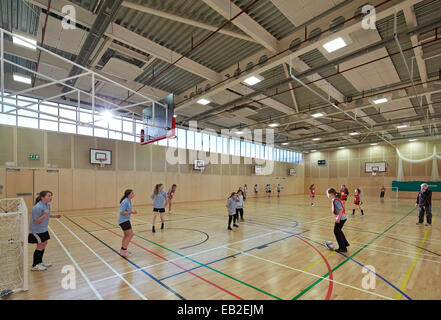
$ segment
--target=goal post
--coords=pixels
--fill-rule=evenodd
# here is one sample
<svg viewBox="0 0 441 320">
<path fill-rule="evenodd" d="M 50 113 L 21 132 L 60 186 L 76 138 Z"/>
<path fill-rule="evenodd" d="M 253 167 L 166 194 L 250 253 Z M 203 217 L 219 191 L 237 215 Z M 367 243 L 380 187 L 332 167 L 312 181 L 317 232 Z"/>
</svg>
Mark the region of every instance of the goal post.
<svg viewBox="0 0 441 320">
<path fill-rule="evenodd" d="M 28 211 L 25 202 L 23 198 L 8 198 L 0 200 L 0 290 L 1 296 L 20 291 L 28 291 L 28 243 L 27 239 L 28 231 Z"/>
</svg>

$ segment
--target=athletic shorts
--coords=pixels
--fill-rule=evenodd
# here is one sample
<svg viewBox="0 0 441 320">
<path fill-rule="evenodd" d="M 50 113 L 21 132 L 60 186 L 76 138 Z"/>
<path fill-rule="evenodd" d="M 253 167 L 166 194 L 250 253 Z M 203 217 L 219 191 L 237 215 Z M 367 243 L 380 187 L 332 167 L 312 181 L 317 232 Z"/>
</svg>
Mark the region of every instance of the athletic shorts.
<svg viewBox="0 0 441 320">
<path fill-rule="evenodd" d="M 165 213 L 163 212 L 165 212 L 165 208 L 153 208 L 153 212 Z"/>
<path fill-rule="evenodd" d="M 315 198 L 315 195 L 313 194 L 310 195 L 311 198 Z"/>
<path fill-rule="evenodd" d="M 42 243 L 50 239 L 50 236 L 48 231 L 45 231 L 47 232 L 32 234 L 31 232 L 28 236 L 28 243 L 33 243 L 37 244 L 38 243 Z"/>
<path fill-rule="evenodd" d="M 119 225 L 123 231 L 129 230 L 133 228 L 132 227 L 130 221 L 126 221 L 120 224 Z"/>
<path fill-rule="evenodd" d="M 363 203 L 361 202 L 354 202 L 354 205 L 361 205 Z"/>
</svg>

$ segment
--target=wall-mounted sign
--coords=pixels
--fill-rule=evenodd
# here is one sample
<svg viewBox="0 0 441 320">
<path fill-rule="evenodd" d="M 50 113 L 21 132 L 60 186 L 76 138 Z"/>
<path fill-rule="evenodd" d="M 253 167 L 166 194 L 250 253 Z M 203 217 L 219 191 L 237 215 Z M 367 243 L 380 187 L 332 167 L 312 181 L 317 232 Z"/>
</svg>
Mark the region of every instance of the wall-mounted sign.
<svg viewBox="0 0 441 320">
<path fill-rule="evenodd" d="M 290 168 L 289 171 L 289 175 L 291 176 L 295 176 L 296 174 L 296 172 L 294 168 Z"/>
<path fill-rule="evenodd" d="M 28 154 L 28 159 L 33 160 L 39 160 L 40 158 L 38 154 Z"/>
<path fill-rule="evenodd" d="M 318 160 L 318 165 L 326 165 L 326 160 Z"/>
</svg>

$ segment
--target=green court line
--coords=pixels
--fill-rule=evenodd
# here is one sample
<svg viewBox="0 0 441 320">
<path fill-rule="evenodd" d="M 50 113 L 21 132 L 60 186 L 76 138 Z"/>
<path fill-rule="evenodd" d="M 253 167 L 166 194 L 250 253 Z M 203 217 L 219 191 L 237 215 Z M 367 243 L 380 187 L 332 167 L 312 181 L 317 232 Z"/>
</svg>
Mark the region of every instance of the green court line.
<svg viewBox="0 0 441 320">
<path fill-rule="evenodd" d="M 333 272 L 338 269 L 353 257 L 356 255 L 376 240 L 401 221 L 413 212 L 416 208 L 414 208 L 404 216 L 398 220 L 385 230 L 376 237 L 370 241 L 358 250 L 355 253 L 348 257 L 338 265 L 334 268 L 332 269 L 332 273 Z M 329 273 L 329 272 L 324 275 L 324 276 L 320 278 L 302 291 L 291 300 L 297 300 L 302 296 L 312 289 L 315 286 L 323 280 L 328 277 Z"/>
<path fill-rule="evenodd" d="M 145 238 L 137 234 L 133 234 L 137 237 L 146 241 L 162 248 L 182 257 L 209 269 L 225 276 L 244 285 L 254 289 L 262 293 L 272 297 L 278 300 L 283 300 L 283 299 L 265 291 L 245 282 L 231 276 L 211 267 L 199 262 L 171 249 Z M 106 223 L 110 225 L 115 226 L 115 225 L 105 220 L 101 219 L 99 219 Z"/>
</svg>

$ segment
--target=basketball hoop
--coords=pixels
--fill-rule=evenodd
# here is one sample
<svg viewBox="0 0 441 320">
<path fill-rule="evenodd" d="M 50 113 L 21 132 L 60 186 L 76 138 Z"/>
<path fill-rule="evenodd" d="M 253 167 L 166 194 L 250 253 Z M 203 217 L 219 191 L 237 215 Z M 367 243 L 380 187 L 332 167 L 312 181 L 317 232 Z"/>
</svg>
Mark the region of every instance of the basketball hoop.
<svg viewBox="0 0 441 320">
<path fill-rule="evenodd" d="M 374 169 L 372 171 L 372 176 L 376 176 L 378 171 Z"/>
<path fill-rule="evenodd" d="M 108 159 L 104 158 L 98 158 L 100 159 L 96 159 L 100 162 L 99 164 L 101 168 L 104 168 L 105 167 L 105 163 L 104 162 Z"/>
</svg>

